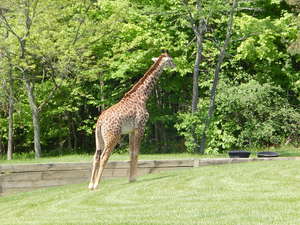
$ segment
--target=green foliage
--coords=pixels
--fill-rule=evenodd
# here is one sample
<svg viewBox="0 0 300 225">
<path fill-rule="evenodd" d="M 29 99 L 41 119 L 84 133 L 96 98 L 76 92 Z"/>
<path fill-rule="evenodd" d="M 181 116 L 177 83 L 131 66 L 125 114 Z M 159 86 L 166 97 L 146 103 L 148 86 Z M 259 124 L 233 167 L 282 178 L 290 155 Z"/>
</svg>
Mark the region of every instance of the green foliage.
<svg viewBox="0 0 300 225">
<path fill-rule="evenodd" d="M 283 98 L 284 94 L 282 89 L 271 84 L 266 83 L 262 85 L 255 81 L 251 81 L 248 83 L 237 86 L 229 87 L 227 84 L 220 88 L 219 96 L 217 101 L 218 105 L 216 112 L 216 116 L 219 121 L 214 123 L 214 130 L 224 133 L 232 137 L 227 139 L 228 145 L 231 147 L 236 147 L 240 148 L 247 147 L 258 147 L 284 144 L 288 138 L 296 136 L 295 143 L 300 142 L 298 141 L 300 124 L 299 125 L 300 112 L 287 102 L 285 98 Z M 213 133 L 212 137 L 216 137 Z M 222 141 L 226 141 L 225 137 Z"/>
<path fill-rule="evenodd" d="M 298 67 L 296 66 L 297 58 L 290 55 L 288 51 L 288 47 L 297 37 L 298 30 L 295 18 L 291 13 L 285 13 L 278 19 L 273 19 L 269 17 L 263 19 L 259 19 L 245 15 L 238 19 L 237 18 L 239 29 L 238 33 L 249 37 L 240 44 L 237 49 L 237 53 L 234 58 L 234 60 L 247 65 L 243 69 L 253 76 L 253 78 L 261 82 L 273 82 L 277 85 L 292 92 L 291 94 L 297 96 L 299 99 L 299 87 L 300 73 Z"/>
<path fill-rule="evenodd" d="M 191 113 L 180 113 L 178 116 L 178 123 L 174 124 L 180 135 L 182 135 L 185 139 L 185 144 L 187 151 L 193 153 L 197 148 L 200 143 L 199 142 L 200 135 L 203 131 L 204 127 L 204 123 L 203 122 L 206 117 L 206 112 L 203 108 L 203 111 L 198 111 L 197 114 L 192 115 Z M 193 133 L 199 134 L 196 136 L 198 137 L 193 137 Z M 193 140 L 196 139 L 196 142 Z"/>
<path fill-rule="evenodd" d="M 269 146 L 277 146 L 287 142 L 291 142 L 295 144 L 299 144 L 300 116 L 300 111 L 296 109 L 283 98 L 284 94 L 282 89 L 271 84 L 266 83 L 261 85 L 256 80 L 252 80 L 247 83 L 236 85 L 225 83 L 221 84 L 216 102 L 216 109 L 214 119 L 208 133 L 208 144 L 207 153 L 212 152 L 221 152 L 225 150 L 231 150 L 235 148 L 241 149 L 258 148 Z M 204 103 L 200 105 L 200 111 L 197 115 L 183 114 L 180 116 L 181 122 L 177 124 L 177 128 L 185 138 L 187 148 L 190 152 L 194 149 L 191 129 L 196 126 L 196 134 L 199 134 L 198 141 L 201 137 L 206 109 L 202 107 Z"/>
</svg>

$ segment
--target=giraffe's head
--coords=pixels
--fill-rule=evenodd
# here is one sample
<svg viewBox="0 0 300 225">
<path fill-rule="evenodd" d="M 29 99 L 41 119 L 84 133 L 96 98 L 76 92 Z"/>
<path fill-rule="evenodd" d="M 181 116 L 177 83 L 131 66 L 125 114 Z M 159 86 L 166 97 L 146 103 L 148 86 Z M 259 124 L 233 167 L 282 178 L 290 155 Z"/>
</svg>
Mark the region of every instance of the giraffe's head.
<svg viewBox="0 0 300 225">
<path fill-rule="evenodd" d="M 161 60 L 161 61 L 165 68 L 175 68 L 176 66 L 174 62 L 173 63 L 173 58 L 166 52 L 164 53 L 163 53 L 159 56 L 161 57 L 156 58 L 152 58 L 153 61 L 155 62 L 159 60 Z"/>
</svg>

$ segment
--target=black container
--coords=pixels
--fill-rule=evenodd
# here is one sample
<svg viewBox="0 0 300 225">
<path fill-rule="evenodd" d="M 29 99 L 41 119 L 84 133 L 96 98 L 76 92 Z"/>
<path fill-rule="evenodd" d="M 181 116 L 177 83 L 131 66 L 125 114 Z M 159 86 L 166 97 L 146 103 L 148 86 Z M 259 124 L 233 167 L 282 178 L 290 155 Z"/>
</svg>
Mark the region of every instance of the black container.
<svg viewBox="0 0 300 225">
<path fill-rule="evenodd" d="M 257 157 L 278 157 L 279 155 L 279 153 L 273 152 L 258 152 L 257 155 Z"/>
<path fill-rule="evenodd" d="M 237 150 L 233 150 L 235 151 L 229 151 L 228 153 L 230 158 L 249 158 L 249 157 L 251 153 L 247 151 Z"/>
</svg>

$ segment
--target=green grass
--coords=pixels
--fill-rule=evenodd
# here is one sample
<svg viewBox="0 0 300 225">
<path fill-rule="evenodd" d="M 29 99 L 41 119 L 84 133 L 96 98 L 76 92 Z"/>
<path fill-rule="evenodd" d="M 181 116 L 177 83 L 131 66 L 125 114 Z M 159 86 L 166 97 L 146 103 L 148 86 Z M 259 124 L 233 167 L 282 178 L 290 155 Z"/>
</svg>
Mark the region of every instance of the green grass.
<svg viewBox="0 0 300 225">
<path fill-rule="evenodd" d="M 141 177 L 134 183 L 127 183 L 127 179 L 118 179 L 102 181 L 99 191 L 92 192 L 87 190 L 87 184 L 73 185 L 36 190 L 32 192 L 20 193 L 0 198 L 0 225 L 25 225 L 29 224 L 48 225 L 118 225 L 160 225 L 164 224 L 181 225 L 187 224 L 224 225 L 293 225 L 300 224 L 300 161 L 271 161 L 269 162 L 258 162 L 201 167 L 196 169 L 190 169 L 153 174 Z"/>
<path fill-rule="evenodd" d="M 58 156 L 47 157 L 43 157 L 39 159 L 34 159 L 34 154 L 32 153 L 26 154 L 15 154 L 13 160 L 9 161 L 5 160 L 5 157 L 0 158 L 0 164 L 28 163 L 41 163 L 70 162 L 90 162 L 93 156 L 89 154 L 69 154 Z M 140 154 L 139 160 L 151 160 L 174 159 L 181 159 L 202 158 L 221 158 L 228 157 L 228 153 L 220 154 L 205 154 L 203 155 L 187 153 L 170 153 L 166 154 Z M 264 151 L 275 151 L 279 153 L 283 157 L 300 156 L 300 149 L 292 146 L 285 146 L 280 148 L 258 149 L 251 149 L 252 154 L 251 157 L 255 157 L 256 156 L 255 152 Z M 129 160 L 129 154 L 125 153 L 121 154 L 116 153 L 111 155 L 110 160 L 119 161 Z"/>
<path fill-rule="evenodd" d="M 4 159 L 0 159 L 0 164 L 4 164 L 27 163 L 38 163 L 61 162 L 89 162 L 93 159 L 93 155 L 85 154 L 69 154 L 71 155 L 67 155 L 52 157 L 43 157 L 39 159 L 34 159 L 34 157 L 27 157 L 17 156 L 12 160 L 8 161 Z M 167 154 L 140 154 L 139 159 L 140 160 L 152 160 L 175 159 L 181 159 L 202 158 L 210 158 L 223 157 L 227 157 L 227 155 L 226 154 L 204 155 L 185 153 L 169 153 Z M 120 154 L 116 153 L 111 155 L 110 160 L 113 161 L 122 161 L 129 160 L 129 155 L 128 153 Z"/>
</svg>

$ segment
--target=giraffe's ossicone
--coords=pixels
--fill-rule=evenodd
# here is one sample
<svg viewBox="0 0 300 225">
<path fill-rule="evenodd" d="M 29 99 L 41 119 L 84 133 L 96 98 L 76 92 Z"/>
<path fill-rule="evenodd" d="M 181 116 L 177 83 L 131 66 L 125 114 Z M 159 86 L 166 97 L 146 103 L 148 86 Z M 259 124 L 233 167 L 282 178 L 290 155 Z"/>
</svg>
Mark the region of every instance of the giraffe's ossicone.
<svg viewBox="0 0 300 225">
<path fill-rule="evenodd" d="M 144 133 L 144 129 L 149 116 L 146 107 L 146 103 L 156 82 L 165 67 L 175 67 L 173 60 L 167 53 L 163 53 L 157 58 L 153 58 L 154 63 L 144 75 L 123 97 L 119 102 L 102 112 L 97 121 L 95 130 L 96 146 L 96 151 L 93 160 L 93 165 L 89 189 L 95 189 L 97 188 L 107 162 L 112 151 L 118 142 L 122 134 L 129 134 L 130 163 L 129 182 L 135 181 L 137 173 L 137 164 L 141 141 Z"/>
</svg>

